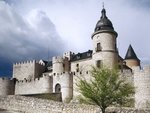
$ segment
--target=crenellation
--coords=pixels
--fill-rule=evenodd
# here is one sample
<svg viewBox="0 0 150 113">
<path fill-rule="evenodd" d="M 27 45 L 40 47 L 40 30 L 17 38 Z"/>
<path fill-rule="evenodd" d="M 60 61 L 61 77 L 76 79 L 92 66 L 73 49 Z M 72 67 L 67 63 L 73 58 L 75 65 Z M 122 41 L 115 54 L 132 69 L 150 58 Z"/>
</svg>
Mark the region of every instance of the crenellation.
<svg viewBox="0 0 150 113">
<path fill-rule="evenodd" d="M 48 76 L 44 76 L 42 77 L 34 79 L 22 80 L 21 80 L 17 82 L 16 81 L 15 94 L 19 95 L 17 94 L 31 94 L 48 93 L 52 92 L 52 82 L 53 84 L 52 79 L 53 81 L 52 77 Z"/>
</svg>

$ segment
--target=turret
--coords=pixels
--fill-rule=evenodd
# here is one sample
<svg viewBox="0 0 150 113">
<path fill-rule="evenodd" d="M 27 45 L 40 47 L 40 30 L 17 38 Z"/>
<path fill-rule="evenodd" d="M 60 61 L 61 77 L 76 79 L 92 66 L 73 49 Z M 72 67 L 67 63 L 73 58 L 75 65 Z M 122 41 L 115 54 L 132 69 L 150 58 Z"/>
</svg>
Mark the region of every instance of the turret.
<svg viewBox="0 0 150 113">
<path fill-rule="evenodd" d="M 106 14 L 106 10 L 103 8 L 101 12 L 102 14 L 100 19 L 97 23 L 95 29 L 95 30 L 92 36 L 93 44 L 93 58 L 95 62 L 95 65 L 99 66 L 103 66 L 101 65 L 112 68 L 117 65 L 118 61 L 118 55 L 116 39 L 118 34 L 117 34 L 116 30 L 115 32 L 113 26 L 111 22 L 107 17 Z"/>
<path fill-rule="evenodd" d="M 125 59 L 126 65 L 131 68 L 134 66 L 140 66 L 140 61 L 134 51 L 131 45 L 130 44 L 126 54 Z"/>
<path fill-rule="evenodd" d="M 69 72 L 70 68 L 69 67 L 69 61 L 67 57 L 64 58 L 60 56 L 56 56 L 58 57 L 53 57 L 52 61 L 53 69 L 53 73 L 56 73 L 59 74 L 57 73 L 61 74 L 59 73 Z"/>
</svg>

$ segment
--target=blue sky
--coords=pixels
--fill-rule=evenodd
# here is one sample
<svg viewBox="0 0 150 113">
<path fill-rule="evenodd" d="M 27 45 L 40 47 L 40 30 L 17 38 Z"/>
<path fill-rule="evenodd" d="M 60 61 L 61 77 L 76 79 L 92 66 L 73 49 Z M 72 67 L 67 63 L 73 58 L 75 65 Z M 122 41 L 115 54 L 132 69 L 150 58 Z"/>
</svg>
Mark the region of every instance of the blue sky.
<svg viewBox="0 0 150 113">
<path fill-rule="evenodd" d="M 0 0 L 0 58 L 0 76 L 11 75 L 12 67 L 12 63 L 29 60 L 36 59 L 43 59 L 47 60 L 55 55 L 62 55 L 62 53 L 68 51 L 79 52 L 83 52 L 92 49 L 92 44 L 91 35 L 94 31 L 95 26 L 101 15 L 102 3 L 104 1 L 107 14 L 108 18 L 112 21 L 115 29 L 118 33 L 117 43 L 118 45 L 120 55 L 124 58 L 129 44 L 131 44 L 138 56 L 141 60 L 143 64 L 150 64 L 150 48 L 149 44 L 150 40 L 150 20 L 150 1 L 148 0 L 85 0 L 23 0 Z"/>
</svg>

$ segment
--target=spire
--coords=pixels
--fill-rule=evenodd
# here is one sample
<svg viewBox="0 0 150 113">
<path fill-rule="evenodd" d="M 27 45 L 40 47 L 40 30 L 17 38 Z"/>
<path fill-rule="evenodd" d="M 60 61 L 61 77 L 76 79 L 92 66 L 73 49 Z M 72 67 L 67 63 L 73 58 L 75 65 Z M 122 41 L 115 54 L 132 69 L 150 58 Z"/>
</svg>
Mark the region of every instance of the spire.
<svg viewBox="0 0 150 113">
<path fill-rule="evenodd" d="M 102 4 L 103 10 L 104 8 L 104 1 Z"/>
<path fill-rule="evenodd" d="M 136 55 L 131 45 L 132 44 L 130 44 L 125 57 L 125 61 L 127 59 L 134 59 L 139 60 Z"/>
<path fill-rule="evenodd" d="M 103 8 L 101 12 L 102 13 L 101 20 L 103 18 L 107 18 L 106 13 L 106 11 L 104 7 L 104 1 L 102 5 Z"/>
<path fill-rule="evenodd" d="M 101 20 L 103 18 L 107 18 L 106 14 L 106 10 L 103 8 L 101 12 L 102 13 Z"/>
</svg>

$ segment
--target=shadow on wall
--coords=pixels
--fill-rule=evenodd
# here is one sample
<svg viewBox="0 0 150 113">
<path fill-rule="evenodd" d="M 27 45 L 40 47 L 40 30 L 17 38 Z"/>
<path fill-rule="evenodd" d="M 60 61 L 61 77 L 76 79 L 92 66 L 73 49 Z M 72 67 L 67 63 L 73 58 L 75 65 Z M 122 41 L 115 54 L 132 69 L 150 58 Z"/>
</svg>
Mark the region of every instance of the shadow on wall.
<svg viewBox="0 0 150 113">
<path fill-rule="evenodd" d="M 23 96 L 32 97 L 44 99 L 52 100 L 62 102 L 62 94 L 60 93 L 47 93 L 43 94 L 36 94 L 22 95 Z"/>
</svg>

